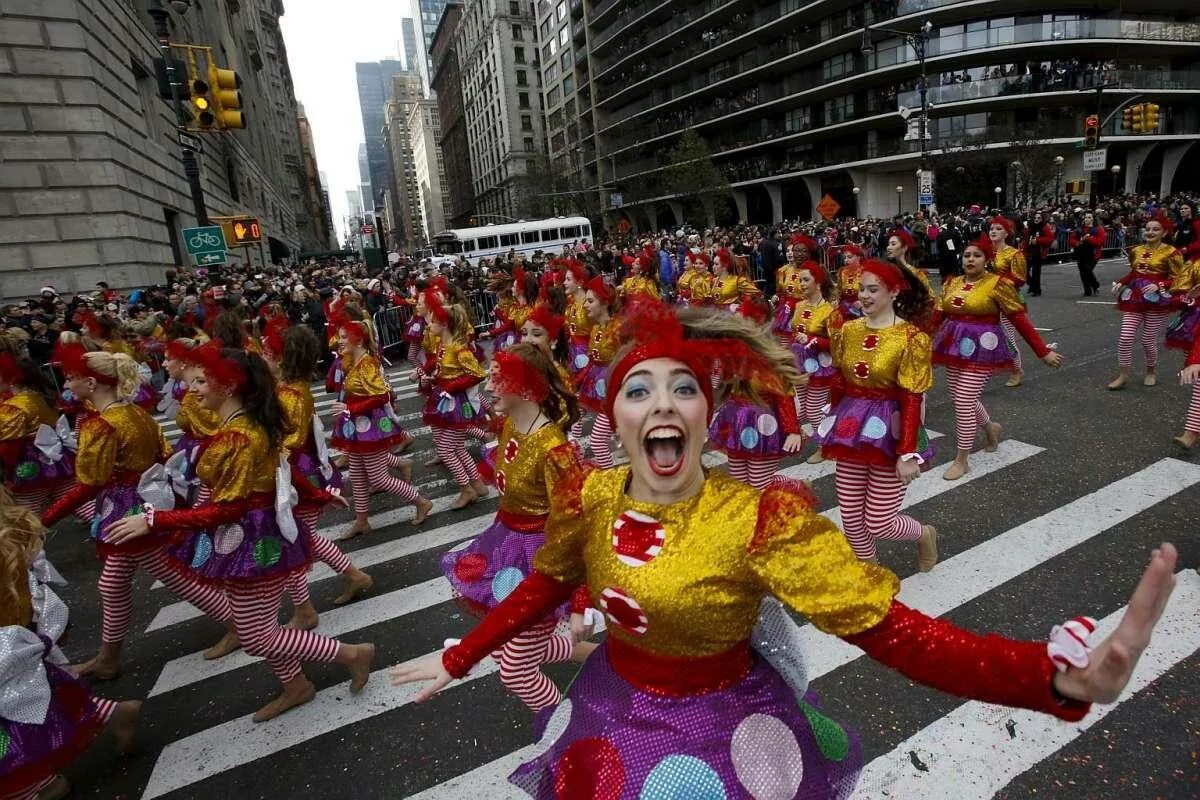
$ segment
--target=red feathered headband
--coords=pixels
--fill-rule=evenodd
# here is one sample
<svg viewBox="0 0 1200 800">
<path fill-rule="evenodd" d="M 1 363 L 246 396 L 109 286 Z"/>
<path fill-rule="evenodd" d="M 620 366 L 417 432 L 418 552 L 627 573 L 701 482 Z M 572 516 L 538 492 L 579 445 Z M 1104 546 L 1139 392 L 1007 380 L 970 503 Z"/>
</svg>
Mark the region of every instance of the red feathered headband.
<svg viewBox="0 0 1200 800">
<path fill-rule="evenodd" d="M 602 276 L 596 276 L 586 283 L 586 289 L 594 294 L 600 302 L 606 305 L 611 303 L 614 296 L 614 290 L 604 281 Z"/>
<path fill-rule="evenodd" d="M 1005 229 L 1007 235 L 1012 235 L 1015 229 L 1013 221 L 1000 215 L 996 215 L 989 219 L 988 224 L 989 231 L 991 226 L 997 225 Z"/>
<path fill-rule="evenodd" d="M 875 275 L 889 290 L 899 291 L 909 286 L 899 267 L 889 262 L 876 259 L 869 259 L 862 265 L 862 272 Z"/>
<path fill-rule="evenodd" d="M 818 251 L 818 244 L 811 238 L 801 234 L 794 234 L 789 241 L 789 248 L 798 245 L 805 247 L 810 256 L 815 256 Z"/>
<path fill-rule="evenodd" d="M 498 351 L 493 358 L 494 369 L 491 375 L 492 390 L 499 395 L 514 395 L 526 400 L 540 404 L 549 395 L 549 382 L 543 374 L 519 356 L 509 351 Z"/>
<path fill-rule="evenodd" d="M 187 346 L 180 340 L 172 340 L 166 345 L 165 352 L 166 357 L 179 362 L 188 363 L 193 363 L 195 346 Z"/>
<path fill-rule="evenodd" d="M 245 387 L 247 378 L 244 368 L 239 362 L 225 356 L 222 347 L 215 339 L 193 349 L 193 362 L 202 369 L 209 382 L 225 389 L 234 394 L 239 394 Z"/>
<path fill-rule="evenodd" d="M 444 326 L 449 325 L 450 319 L 450 314 L 442 299 L 441 295 L 435 292 L 427 290 L 423 297 L 425 308 L 431 320 L 435 321 Z"/>
<path fill-rule="evenodd" d="M 551 343 L 557 340 L 564 324 L 564 318 L 554 313 L 547 305 L 539 303 L 527 319 L 529 321 L 545 330 Z"/>
<path fill-rule="evenodd" d="M 892 229 L 888 234 L 888 238 L 895 237 L 899 240 L 906 252 L 913 249 L 917 246 L 915 240 L 911 234 L 901 228 Z"/>
<path fill-rule="evenodd" d="M 805 262 L 796 269 L 809 271 L 812 276 L 814 281 L 819 285 L 823 285 L 826 281 L 826 274 L 823 268 L 815 261 L 810 260 Z"/>
<path fill-rule="evenodd" d="M 1164 230 L 1164 234 L 1169 234 L 1175 230 L 1176 225 L 1172 219 L 1160 209 L 1159 212 L 1150 220 L 1159 222 Z"/>
<path fill-rule="evenodd" d="M 842 245 L 841 249 L 844 253 L 854 255 L 861 260 L 865 258 L 865 251 L 860 246 L 853 244 Z"/>
<path fill-rule="evenodd" d="M 446 276 L 439 274 L 430 281 L 430 289 L 435 290 L 444 296 L 449 293 L 449 282 Z"/>
<path fill-rule="evenodd" d="M 59 363 L 64 374 L 69 377 L 73 376 L 93 379 L 101 384 L 114 387 L 118 385 L 118 377 L 105 375 L 92 368 L 87 358 L 88 352 L 83 345 L 76 342 L 70 343 L 60 343 L 55 348 L 54 355 L 55 361 Z"/>
<path fill-rule="evenodd" d="M 565 263 L 565 271 L 570 273 L 578 285 L 582 287 L 588 282 L 588 273 L 583 263 L 576 259 L 568 259 Z"/>
<path fill-rule="evenodd" d="M 0 352 L 0 380 L 11 385 L 19 385 L 23 383 L 26 378 L 24 370 L 20 368 L 14 356 L 10 352 Z"/>
<path fill-rule="evenodd" d="M 689 251 L 687 254 L 687 261 L 690 263 L 698 263 L 702 265 L 706 268 L 709 266 L 710 262 L 708 255 L 702 252 L 696 253 Z M 726 254 L 729 252 L 724 250 L 719 250 L 716 254 L 718 258 L 722 258 L 722 254 Z"/>
<path fill-rule="evenodd" d="M 995 257 L 995 248 L 989 237 L 985 234 L 981 234 L 977 239 L 968 243 L 966 247 L 974 247 L 982 251 L 989 263 L 993 261 Z"/>
<path fill-rule="evenodd" d="M 100 338 L 105 336 L 107 332 L 105 327 L 95 313 L 89 310 L 83 313 L 81 317 L 81 327 L 84 333 L 92 338 Z"/>
<path fill-rule="evenodd" d="M 519 266 L 512 271 L 512 282 L 517 291 L 524 297 L 525 292 L 526 274 L 525 270 Z"/>
<path fill-rule="evenodd" d="M 270 319 L 265 328 L 262 338 L 262 344 L 264 355 L 268 355 L 274 362 L 282 360 L 284 352 L 284 334 L 289 326 L 289 319 L 284 315 L 280 315 Z"/>
</svg>

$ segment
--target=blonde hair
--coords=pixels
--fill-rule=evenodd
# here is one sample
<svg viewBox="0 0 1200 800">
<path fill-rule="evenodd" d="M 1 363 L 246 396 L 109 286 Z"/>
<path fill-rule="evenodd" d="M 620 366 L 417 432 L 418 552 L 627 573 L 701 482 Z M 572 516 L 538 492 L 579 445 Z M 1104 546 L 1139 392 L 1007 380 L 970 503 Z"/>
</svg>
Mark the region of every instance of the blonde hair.
<svg viewBox="0 0 1200 800">
<path fill-rule="evenodd" d="M 465 308 L 460 305 L 452 305 L 447 308 L 450 317 L 449 322 L 449 327 L 455 340 L 464 343 L 467 341 L 471 326 L 470 318 Z"/>
<path fill-rule="evenodd" d="M 37 516 L 26 507 L 12 503 L 11 496 L 0 497 L 0 610 L 0 625 L 27 625 L 32 618 L 32 607 L 29 594 L 28 579 L 29 564 L 43 548 L 45 532 Z"/>
<path fill-rule="evenodd" d="M 89 368 L 100 374 L 117 380 L 116 392 L 119 399 L 128 400 L 135 396 L 142 382 L 142 378 L 135 360 L 126 354 L 120 353 L 111 353 L 104 351 L 96 351 L 85 354 L 85 358 Z"/>
</svg>

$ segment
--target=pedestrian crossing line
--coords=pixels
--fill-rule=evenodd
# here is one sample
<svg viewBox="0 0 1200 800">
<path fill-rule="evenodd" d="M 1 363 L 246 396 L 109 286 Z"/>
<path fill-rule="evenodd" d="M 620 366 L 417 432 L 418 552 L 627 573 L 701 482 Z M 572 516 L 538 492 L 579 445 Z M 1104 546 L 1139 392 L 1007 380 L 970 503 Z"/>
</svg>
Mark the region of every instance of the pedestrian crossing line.
<svg viewBox="0 0 1200 800">
<path fill-rule="evenodd" d="M 937 565 L 930 573 L 918 573 L 902 580 L 898 600 L 932 616 L 941 616 L 1145 510 L 1200 481 L 1200 467 L 1173 459 L 1166 459 L 986 541 Z M 513 753 L 413 796 L 409 800 L 452 800 L 475 792 L 494 800 L 525 797 L 505 780 L 508 774 L 534 750 L 534 744 Z M 808 677 L 813 681 L 864 656 L 861 650 L 806 623 L 800 629 Z M 897 797 L 956 797 L 953 793 L 941 795 L 914 792 Z"/>
<path fill-rule="evenodd" d="M 1127 686 L 1114 704 L 1096 705 L 1082 721 L 1066 725 L 1046 715 L 971 701 L 957 707 L 866 766 L 852 800 L 925 797 L 964 800 L 987 800 L 1014 779 L 1072 742 L 1200 647 L 1200 575 L 1191 569 L 1176 574 L 1177 584 L 1149 646 L 1143 654 Z M 1101 620 L 1091 640 L 1097 643 L 1114 630 L 1126 612 L 1126 606 Z M 915 770 L 908 754 L 915 751 L 928 770 Z M 1008 721 L 1015 723 L 1014 734 L 1009 734 Z"/>
</svg>

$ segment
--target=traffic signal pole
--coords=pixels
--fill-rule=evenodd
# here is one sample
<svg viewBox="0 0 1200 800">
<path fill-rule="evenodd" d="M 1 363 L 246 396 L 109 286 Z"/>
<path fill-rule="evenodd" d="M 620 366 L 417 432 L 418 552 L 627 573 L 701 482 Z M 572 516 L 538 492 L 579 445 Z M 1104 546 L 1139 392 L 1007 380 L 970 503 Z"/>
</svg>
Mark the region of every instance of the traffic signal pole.
<svg viewBox="0 0 1200 800">
<path fill-rule="evenodd" d="M 176 118 L 176 130 L 181 133 L 185 131 L 184 121 L 185 119 L 180 90 L 181 80 L 176 71 L 175 62 L 171 52 L 168 24 L 169 17 L 160 0 L 149 0 L 148 12 L 154 21 L 155 34 L 164 63 L 167 78 L 169 82 Z M 188 182 L 194 211 L 198 226 L 207 226 L 210 222 L 206 209 L 200 177 L 199 163 L 194 150 L 186 144 L 184 138 L 179 136 L 185 176 Z"/>
</svg>

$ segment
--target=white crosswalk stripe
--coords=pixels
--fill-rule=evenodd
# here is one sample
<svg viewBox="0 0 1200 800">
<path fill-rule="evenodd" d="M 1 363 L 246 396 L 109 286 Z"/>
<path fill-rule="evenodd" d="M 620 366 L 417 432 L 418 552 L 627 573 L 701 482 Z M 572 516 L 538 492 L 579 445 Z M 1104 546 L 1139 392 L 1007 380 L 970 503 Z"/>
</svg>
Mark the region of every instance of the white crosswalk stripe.
<svg viewBox="0 0 1200 800">
<path fill-rule="evenodd" d="M 1200 466 L 1163 458 L 1057 507 L 1047 509 L 943 561 L 933 572 L 904 578 L 898 599 L 931 614 L 944 615 L 1049 562 L 1200 483 Z M 867 766 L 856 797 L 989 797 L 1021 773 L 1060 749 L 1108 713 L 1100 708 L 1078 726 L 1063 725 L 1037 715 L 1009 712 L 1023 735 L 1012 745 L 1002 725 L 998 733 L 979 703 L 966 703 L 922 730 L 911 731 L 911 738 Z M 185 789 L 195 794 L 199 783 L 232 770 L 269 763 L 273 755 L 403 707 L 412 701 L 416 688 L 389 686 L 385 666 L 379 663 L 364 693 L 350 698 L 344 681 L 319 691 L 315 701 L 261 726 L 242 715 L 181 736 L 161 750 L 143 795 L 147 800 Z M 318 632 L 355 641 L 354 632 L 390 621 L 407 627 L 452 597 L 446 580 L 437 575 L 322 614 Z M 1136 701 L 1135 692 L 1200 647 L 1194 619 L 1200 611 L 1200 579 L 1184 575 L 1164 621 L 1164 636 L 1157 635 L 1122 702 Z M 1045 449 L 1019 441 L 1005 440 L 997 452 L 973 455 L 971 471 L 961 481 L 945 482 L 936 467 L 910 486 L 903 506 L 907 508 L 1022 470 Z M 463 545 L 490 521 L 493 509 L 481 506 L 481 513 L 442 526 L 366 546 L 350 554 L 356 566 L 366 568 Z M 415 800 L 446 800 L 464 797 L 512 798 L 525 797 L 505 781 L 506 775 L 536 749 L 528 744 L 410 796 Z M 192 652 L 164 663 L 151 692 L 151 698 L 184 698 L 197 683 L 248 668 L 258 660 L 241 653 L 208 663 Z M 806 624 L 801 630 L 806 644 L 810 679 L 816 679 L 848 666 L 863 654 L 857 649 Z M 164 601 L 147 630 L 170 637 L 175 626 L 199 616 L 195 609 L 156 592 Z M 792 478 L 827 482 L 835 466 L 826 463 L 790 465 L 780 472 Z M 455 693 L 490 677 L 497 667 L 489 658 L 446 692 Z M 412 517 L 409 507 L 375 513 L 371 523 L 382 531 Z M 986 778 L 977 786 L 959 786 L 967 764 L 976 766 L 988 761 Z M 907 752 L 916 749 L 928 763 L 940 765 L 936 775 L 918 772 L 909 765 Z M 308 575 L 311 584 L 334 577 L 329 568 L 319 566 Z M 449 505 L 454 487 L 445 487 L 452 493 L 435 499 L 435 512 Z M 350 523 L 323 528 L 323 534 L 336 538 Z M 837 507 L 822 512 L 837 522 Z M 1118 613 L 1104 620 L 1114 625 Z"/>
</svg>

